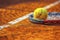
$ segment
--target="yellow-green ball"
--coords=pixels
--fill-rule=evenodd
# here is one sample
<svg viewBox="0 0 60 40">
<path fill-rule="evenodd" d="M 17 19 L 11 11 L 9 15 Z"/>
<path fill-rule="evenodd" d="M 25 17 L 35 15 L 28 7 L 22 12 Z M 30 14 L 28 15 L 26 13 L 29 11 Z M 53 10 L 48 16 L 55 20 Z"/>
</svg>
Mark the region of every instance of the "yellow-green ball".
<svg viewBox="0 0 60 40">
<path fill-rule="evenodd" d="M 48 19 L 47 18 L 48 13 L 46 9 L 42 8 L 38 8 L 34 10 L 34 14 L 33 15 L 34 19 L 44 20 Z"/>
</svg>

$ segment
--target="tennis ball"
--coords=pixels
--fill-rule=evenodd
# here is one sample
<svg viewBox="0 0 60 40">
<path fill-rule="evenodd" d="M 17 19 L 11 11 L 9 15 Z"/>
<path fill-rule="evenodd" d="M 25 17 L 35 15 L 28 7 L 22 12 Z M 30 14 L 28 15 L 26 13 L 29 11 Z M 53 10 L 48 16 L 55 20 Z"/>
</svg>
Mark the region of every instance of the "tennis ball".
<svg viewBox="0 0 60 40">
<path fill-rule="evenodd" d="M 46 20 L 48 15 L 48 13 L 46 9 L 42 8 L 38 8 L 34 10 L 33 18 L 36 20 L 38 19 L 41 20 Z"/>
</svg>

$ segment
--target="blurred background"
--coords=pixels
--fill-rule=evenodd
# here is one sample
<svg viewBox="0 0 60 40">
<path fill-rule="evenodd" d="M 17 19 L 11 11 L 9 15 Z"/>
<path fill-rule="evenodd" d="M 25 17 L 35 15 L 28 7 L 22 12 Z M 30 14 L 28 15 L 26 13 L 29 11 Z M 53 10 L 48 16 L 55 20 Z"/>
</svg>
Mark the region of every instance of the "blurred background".
<svg viewBox="0 0 60 40">
<path fill-rule="evenodd" d="M 58 0 L 0 0 L 0 25 L 6 24 L 6 23 L 15 19 L 22 16 L 34 11 L 36 8 L 43 7 L 48 5 Z M 59 7 L 60 7 L 59 4 L 56 6 L 55 6 L 48 10 L 49 12 L 54 11 L 60 12 Z"/>
<path fill-rule="evenodd" d="M 28 18 L 14 25 L 12 25 L 6 28 L 4 28 L 1 30 L 0 31 L 0 40 L 60 40 L 60 25 L 48 25 L 38 24 L 34 24 L 30 22 Z M 31 12 L 32 12 L 37 8 L 45 7 L 46 6 L 59 0 L 0 0 L 0 26 L 6 24 L 11 21 L 23 16 L 30 13 Z M 60 12 L 60 3 L 58 4 L 57 5 L 52 7 L 49 9 L 48 8 L 48 12 Z"/>
</svg>

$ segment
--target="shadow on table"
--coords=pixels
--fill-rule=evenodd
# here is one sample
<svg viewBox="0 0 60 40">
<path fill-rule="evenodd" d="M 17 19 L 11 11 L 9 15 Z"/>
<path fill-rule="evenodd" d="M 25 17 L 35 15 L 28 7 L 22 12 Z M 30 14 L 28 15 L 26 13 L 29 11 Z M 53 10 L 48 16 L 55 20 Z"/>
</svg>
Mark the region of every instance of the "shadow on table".
<svg viewBox="0 0 60 40">
<path fill-rule="evenodd" d="M 43 25 L 52 26 L 60 26 L 60 24 L 45 24 Z"/>
</svg>

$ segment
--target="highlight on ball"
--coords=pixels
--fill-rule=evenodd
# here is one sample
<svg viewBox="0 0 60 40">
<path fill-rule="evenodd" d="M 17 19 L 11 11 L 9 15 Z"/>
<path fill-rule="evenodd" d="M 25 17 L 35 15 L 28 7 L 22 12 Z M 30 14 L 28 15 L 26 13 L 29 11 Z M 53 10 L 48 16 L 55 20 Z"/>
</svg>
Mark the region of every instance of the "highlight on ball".
<svg viewBox="0 0 60 40">
<path fill-rule="evenodd" d="M 46 20 L 48 15 L 48 13 L 46 9 L 44 8 L 38 8 L 34 10 L 33 17 L 35 20 Z"/>
</svg>

